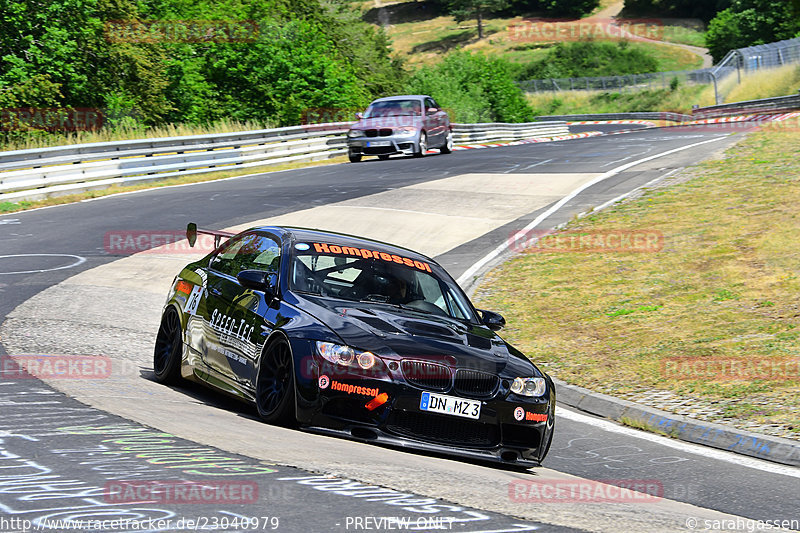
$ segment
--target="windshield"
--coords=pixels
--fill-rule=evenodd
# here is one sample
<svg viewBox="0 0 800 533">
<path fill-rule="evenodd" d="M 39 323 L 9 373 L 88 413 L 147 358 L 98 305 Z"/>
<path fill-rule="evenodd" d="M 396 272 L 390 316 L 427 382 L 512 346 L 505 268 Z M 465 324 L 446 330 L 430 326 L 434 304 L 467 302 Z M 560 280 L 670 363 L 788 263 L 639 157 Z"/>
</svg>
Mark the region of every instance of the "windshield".
<svg viewBox="0 0 800 533">
<path fill-rule="evenodd" d="M 372 103 L 365 113 L 364 118 L 392 117 L 397 116 L 421 116 L 421 103 L 417 100 L 391 100 L 389 101 L 381 101 Z"/>
<path fill-rule="evenodd" d="M 292 289 L 300 292 L 338 299 L 387 305 L 474 322 L 478 322 L 471 307 L 452 280 L 443 279 L 435 274 L 429 263 L 373 249 L 356 248 L 326 243 L 297 243 L 294 248 L 293 268 L 290 283 Z"/>
</svg>

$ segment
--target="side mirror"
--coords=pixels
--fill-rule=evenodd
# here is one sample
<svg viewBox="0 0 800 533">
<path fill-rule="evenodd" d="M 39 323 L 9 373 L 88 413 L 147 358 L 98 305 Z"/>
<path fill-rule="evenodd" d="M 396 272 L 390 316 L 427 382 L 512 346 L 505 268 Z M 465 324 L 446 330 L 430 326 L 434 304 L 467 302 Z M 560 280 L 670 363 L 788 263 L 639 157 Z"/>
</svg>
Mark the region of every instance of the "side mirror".
<svg viewBox="0 0 800 533">
<path fill-rule="evenodd" d="M 435 107 L 428 108 L 427 113 L 427 114 L 431 115 L 439 112 L 439 109 Z"/>
<path fill-rule="evenodd" d="M 187 225 L 186 236 L 189 243 L 190 247 L 194 247 L 197 239 L 197 227 L 196 223 L 190 223 Z"/>
<path fill-rule="evenodd" d="M 277 293 L 277 274 L 258 270 L 243 270 L 237 275 L 237 279 L 242 286 L 248 289 L 264 292 L 268 298 L 274 298 Z"/>
<path fill-rule="evenodd" d="M 355 115 L 356 120 L 362 120 L 363 118 L 363 113 L 361 112 L 356 112 Z"/>
<path fill-rule="evenodd" d="M 495 331 L 502 329 L 506 324 L 506 322 L 503 316 L 497 313 L 490 311 L 482 310 L 478 310 L 481 315 L 482 323 L 492 330 Z"/>
</svg>

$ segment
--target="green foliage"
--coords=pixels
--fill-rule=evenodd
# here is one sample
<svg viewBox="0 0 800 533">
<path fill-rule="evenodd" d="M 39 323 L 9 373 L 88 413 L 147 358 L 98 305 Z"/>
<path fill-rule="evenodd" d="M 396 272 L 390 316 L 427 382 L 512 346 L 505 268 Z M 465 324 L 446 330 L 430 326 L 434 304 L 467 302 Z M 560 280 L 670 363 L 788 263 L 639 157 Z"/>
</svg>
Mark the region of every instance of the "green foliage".
<svg viewBox="0 0 800 533">
<path fill-rule="evenodd" d="M 624 0 L 624 15 L 629 16 L 643 16 L 677 18 L 697 18 L 707 23 L 720 11 L 729 7 L 732 0 Z"/>
<path fill-rule="evenodd" d="M 577 18 L 587 14 L 599 6 L 600 0 L 539 0 L 540 9 L 544 10 L 549 15 L 555 17 L 562 17 Z"/>
<path fill-rule="evenodd" d="M 345 2 L 330 0 L 54 0 L 32 2 L 28 0 L 0 0 L 0 107 L 101 108 L 110 127 L 127 129 L 169 123 L 207 124 L 222 119 L 289 124 L 298 123 L 306 108 L 363 107 L 371 98 L 398 92 L 407 76 L 399 62 L 391 58 L 387 35 L 360 20 L 360 14 Z M 245 39 L 209 39 L 196 30 L 189 40 L 128 31 L 142 22 L 157 21 L 175 28 L 198 22 L 225 23 Z"/>
<path fill-rule="evenodd" d="M 710 21 L 706 37 L 706 44 L 715 61 L 720 61 L 729 50 L 791 38 L 800 35 L 800 7 L 798 3 L 781 0 L 732 0 L 730 8 L 721 11 Z"/>
<path fill-rule="evenodd" d="M 516 75 L 519 80 L 534 79 L 603 76 L 653 72 L 658 71 L 658 61 L 640 48 L 629 46 L 628 41 L 609 42 L 592 40 L 563 43 L 558 43 L 550 49 L 545 57 L 520 69 Z"/>
<path fill-rule="evenodd" d="M 508 6 L 508 0 L 449 0 L 447 4 L 447 10 L 454 18 L 459 23 L 469 19 L 475 18 L 477 20 L 478 32 L 478 38 L 482 39 L 484 35 L 483 30 L 483 15 L 501 10 Z"/>
<path fill-rule="evenodd" d="M 506 13 L 525 15 L 532 13 L 540 14 L 543 13 L 552 18 L 568 18 L 570 19 L 579 18 L 590 13 L 599 6 L 601 0 L 511 0 L 511 7 Z"/>
<path fill-rule="evenodd" d="M 408 88 L 408 93 L 429 94 L 451 113 L 451 120 L 459 122 L 525 122 L 533 120 L 534 116 L 522 93 L 513 81 L 508 63 L 500 59 L 488 58 L 481 54 L 471 54 L 467 52 L 457 52 L 449 55 L 438 65 L 431 67 L 425 67 L 416 72 L 411 79 Z"/>
</svg>

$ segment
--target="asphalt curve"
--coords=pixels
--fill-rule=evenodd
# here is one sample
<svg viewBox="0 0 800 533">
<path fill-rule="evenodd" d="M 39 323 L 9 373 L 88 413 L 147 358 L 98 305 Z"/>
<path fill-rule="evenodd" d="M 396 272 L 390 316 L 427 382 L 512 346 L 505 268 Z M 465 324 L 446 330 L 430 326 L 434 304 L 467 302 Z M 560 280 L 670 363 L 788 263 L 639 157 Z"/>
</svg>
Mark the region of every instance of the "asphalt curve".
<svg viewBox="0 0 800 533">
<path fill-rule="evenodd" d="M 570 141 L 459 152 L 453 155 L 318 167 L 194 185 L 155 190 L 0 217 L 0 318 L 34 296 L 80 272 L 120 259 L 108 253 L 104 236 L 111 231 L 180 230 L 189 219 L 205 227 L 220 228 L 341 202 L 469 173 L 512 174 L 537 172 L 550 174 L 601 173 L 639 159 L 712 139 L 717 140 L 624 170 L 584 191 L 540 224 L 550 228 L 579 213 L 705 157 L 733 141 L 723 129 L 673 128 Z M 555 440 L 545 466 L 553 472 L 597 480 L 634 479 L 655 481 L 662 489 L 663 499 L 757 520 L 798 519 L 797 469 L 775 469 L 756 460 L 711 456 L 701 447 L 676 448 L 654 438 L 642 438 L 601 427 L 597 421 L 565 412 L 559 419 Z M 607 513 L 598 504 L 570 522 L 557 517 L 568 514 L 557 508 L 540 514 L 507 496 L 504 505 L 482 505 L 480 494 L 470 497 L 458 490 L 432 490 L 429 486 L 455 482 L 438 478 L 411 495 L 436 495 L 436 501 L 453 501 L 459 509 L 487 515 L 486 521 L 461 530 L 523 528 L 558 529 L 557 523 L 574 528 L 615 531 Z M 10 454 L 25 457 L 13 444 L 47 441 L 48 450 L 83 449 L 105 442 L 95 435 L 80 435 L 84 442 L 72 444 L 79 436 L 49 427 L 43 434 L 30 431 L 30 419 L 40 420 L 38 401 L 22 405 L 42 393 L 48 402 L 72 402 L 36 380 L 28 392 L 9 380 L 2 380 L 2 401 L 17 417 L 7 417 L 5 408 L 0 439 Z M 313 492 L 290 492 L 275 510 L 296 520 L 285 521 L 279 530 L 315 530 L 356 529 L 355 517 L 400 516 L 396 513 L 362 506 L 364 499 L 337 500 L 323 489 Z M 456 277 L 510 234 L 546 210 L 544 205 L 436 257 Z M 507 486 L 518 473 L 506 474 L 495 468 L 413 454 L 384 452 L 386 457 L 422 468 L 441 468 L 452 475 L 502 477 Z M 50 473 L 102 487 L 112 479 L 83 461 L 52 461 L 47 467 Z M 221 404 L 215 395 L 190 387 L 180 393 L 209 411 Z M 422 479 L 399 475 L 374 480 L 388 489 L 407 490 Z M 18 514 L 7 492 L 0 489 L 0 507 L 12 516 L 44 516 L 40 511 L 20 510 Z M 335 449 L 360 454 L 364 445 L 336 439 Z M 222 403 L 222 409 L 246 421 L 252 418 L 247 409 Z M 273 477 L 315 477 L 307 471 L 287 473 L 283 465 Z M 354 461 L 353 472 L 341 467 L 337 480 L 370 466 Z M 286 459 L 281 462 L 324 472 L 320 465 Z M 317 436 L 291 431 L 297 446 Z M 312 500 L 327 519 L 304 511 Z M 658 521 L 652 530 L 669 530 L 674 524 Z M 96 427 L 126 423 L 120 419 L 97 422 Z M 225 435 L 218 435 L 218 448 L 226 449 Z M 151 480 L 165 479 L 162 472 L 153 472 Z M 369 475 L 351 475 L 353 479 L 368 479 Z M 377 453 L 369 447 L 365 458 Z M 92 416 L 110 416 L 93 410 Z M 526 517 L 527 523 L 508 517 Z M 260 492 L 275 490 L 271 484 Z M 302 452 L 313 456 L 313 449 Z"/>
</svg>

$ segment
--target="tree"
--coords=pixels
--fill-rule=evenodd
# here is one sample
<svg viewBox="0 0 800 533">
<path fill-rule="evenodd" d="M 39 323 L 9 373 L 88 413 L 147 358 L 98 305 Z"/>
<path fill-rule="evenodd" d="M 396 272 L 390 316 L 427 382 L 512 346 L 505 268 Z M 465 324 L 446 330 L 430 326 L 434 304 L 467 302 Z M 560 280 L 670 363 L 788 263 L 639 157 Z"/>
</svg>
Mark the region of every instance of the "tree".
<svg viewBox="0 0 800 533">
<path fill-rule="evenodd" d="M 601 0 L 540 0 L 541 7 L 548 15 L 556 17 L 578 18 L 589 13 L 599 6 Z"/>
<path fill-rule="evenodd" d="M 448 54 L 443 61 L 435 66 L 423 67 L 414 74 L 406 91 L 411 94 L 428 94 L 434 97 L 441 106 L 449 111 L 451 121 L 467 123 L 486 122 L 525 122 L 533 120 L 533 110 L 528 104 L 523 93 L 513 81 L 508 63 L 501 59 L 462 51 Z"/>
<path fill-rule="evenodd" d="M 483 15 L 503 9 L 508 6 L 508 0 L 451 0 L 448 6 L 448 11 L 455 19 L 459 23 L 469 19 L 475 18 L 477 20 L 478 38 L 482 40 L 484 36 L 483 25 Z"/>
<path fill-rule="evenodd" d="M 783 0 L 732 0 L 731 7 L 720 12 L 711 20 L 706 36 L 706 44 L 715 61 L 720 61 L 729 50 L 791 38 L 800 34 L 800 10 L 797 3 Z"/>
<path fill-rule="evenodd" d="M 624 16 L 645 16 L 679 18 L 697 18 L 707 23 L 719 12 L 730 6 L 731 0 L 624 0 Z"/>
</svg>

